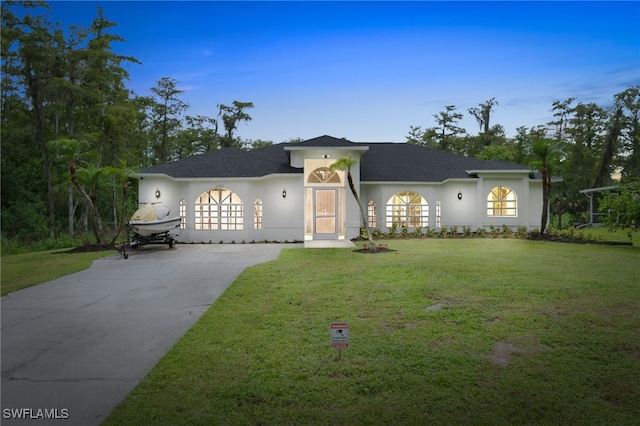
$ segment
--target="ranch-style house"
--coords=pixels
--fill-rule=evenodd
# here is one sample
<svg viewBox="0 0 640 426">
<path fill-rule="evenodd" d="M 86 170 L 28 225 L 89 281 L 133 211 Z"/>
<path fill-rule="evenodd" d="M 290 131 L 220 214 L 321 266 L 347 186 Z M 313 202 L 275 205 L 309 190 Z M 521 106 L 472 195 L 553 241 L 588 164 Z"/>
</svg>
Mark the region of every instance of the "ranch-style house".
<svg viewBox="0 0 640 426">
<path fill-rule="evenodd" d="M 281 143 L 249 151 L 233 148 L 226 148 L 164 164 L 143 168 L 136 175 L 139 180 L 139 203 L 161 203 L 182 219 L 179 242 L 220 242 L 303 241 L 306 246 L 347 244 L 360 233 L 361 217 L 357 204 L 350 191 L 345 172 L 329 169 L 333 162 L 342 157 L 349 157 L 358 161 L 350 172 L 366 213 L 368 227 L 386 232 L 395 225 L 399 231 L 405 225 L 411 232 L 417 227 L 441 228 L 470 227 L 473 231 L 490 226 L 533 229 L 540 226 L 542 203 L 542 182 L 539 174 L 522 165 L 472 158 L 406 143 L 358 143 L 325 135 L 298 143 Z"/>
</svg>

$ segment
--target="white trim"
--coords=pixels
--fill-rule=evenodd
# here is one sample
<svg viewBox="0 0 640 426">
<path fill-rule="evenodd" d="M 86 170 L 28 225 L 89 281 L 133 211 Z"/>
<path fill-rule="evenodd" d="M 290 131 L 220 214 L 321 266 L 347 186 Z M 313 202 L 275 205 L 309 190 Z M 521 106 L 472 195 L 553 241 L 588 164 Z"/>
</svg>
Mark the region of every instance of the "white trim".
<svg viewBox="0 0 640 426">
<path fill-rule="evenodd" d="M 134 174 L 134 178 L 153 178 L 162 177 L 178 182 L 186 182 L 211 181 L 213 180 L 226 182 L 249 181 L 258 181 L 276 177 L 298 177 L 302 175 L 304 171 L 300 170 L 300 172 L 292 173 L 277 173 L 254 177 L 217 177 L 213 176 L 209 177 L 182 177 L 176 178 L 164 173 L 152 173 Z"/>
<path fill-rule="evenodd" d="M 483 173 L 506 174 L 514 173 L 519 174 L 529 174 L 533 173 L 533 171 L 529 169 L 512 169 L 508 170 L 498 169 L 500 170 L 492 169 L 479 169 L 477 170 L 465 170 L 466 173 L 473 174 Z"/>
<path fill-rule="evenodd" d="M 579 190 L 579 193 L 585 194 L 604 191 L 614 190 L 618 188 L 618 186 L 606 186 L 608 187 L 591 188 L 589 189 Z"/>
<path fill-rule="evenodd" d="M 359 185 L 440 185 L 445 184 L 449 182 L 458 182 L 477 183 L 479 178 L 475 177 L 473 178 L 450 178 L 443 181 L 361 181 Z"/>
</svg>

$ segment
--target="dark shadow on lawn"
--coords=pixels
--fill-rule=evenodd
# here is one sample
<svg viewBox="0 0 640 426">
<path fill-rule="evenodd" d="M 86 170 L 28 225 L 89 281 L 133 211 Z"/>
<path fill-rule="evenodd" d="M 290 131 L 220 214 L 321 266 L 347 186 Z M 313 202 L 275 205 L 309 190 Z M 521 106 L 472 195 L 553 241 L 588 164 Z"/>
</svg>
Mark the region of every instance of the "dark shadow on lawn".
<svg viewBox="0 0 640 426">
<path fill-rule="evenodd" d="M 359 253 L 368 254 L 366 253 L 373 254 L 382 253 L 395 252 L 396 250 L 391 249 L 384 247 L 379 247 L 374 250 L 368 248 L 364 248 L 355 250 L 353 251 Z"/>
</svg>

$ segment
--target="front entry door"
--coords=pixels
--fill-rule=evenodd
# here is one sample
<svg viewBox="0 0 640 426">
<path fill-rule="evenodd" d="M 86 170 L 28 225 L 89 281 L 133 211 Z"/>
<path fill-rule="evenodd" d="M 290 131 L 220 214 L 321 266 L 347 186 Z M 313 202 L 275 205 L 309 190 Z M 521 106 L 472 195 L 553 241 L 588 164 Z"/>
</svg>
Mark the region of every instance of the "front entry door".
<svg viewBox="0 0 640 426">
<path fill-rule="evenodd" d="M 338 189 L 314 189 L 314 239 L 338 239 Z"/>
</svg>

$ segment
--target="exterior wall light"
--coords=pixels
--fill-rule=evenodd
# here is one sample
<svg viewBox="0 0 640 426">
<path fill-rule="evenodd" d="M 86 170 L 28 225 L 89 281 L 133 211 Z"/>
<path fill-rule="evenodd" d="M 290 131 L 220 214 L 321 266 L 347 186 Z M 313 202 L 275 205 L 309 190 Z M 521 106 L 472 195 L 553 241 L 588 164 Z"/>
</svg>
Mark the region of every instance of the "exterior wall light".
<svg viewBox="0 0 640 426">
<path fill-rule="evenodd" d="M 458 200 L 462 200 L 462 194 L 460 190 L 457 195 Z"/>
<path fill-rule="evenodd" d="M 161 195 L 161 193 L 159 189 L 156 189 L 155 194 L 156 199 L 159 199 Z"/>
<path fill-rule="evenodd" d="M 283 189 L 282 193 L 282 197 L 285 198 L 286 198 L 287 193 L 286 190 L 287 189 Z"/>
</svg>

